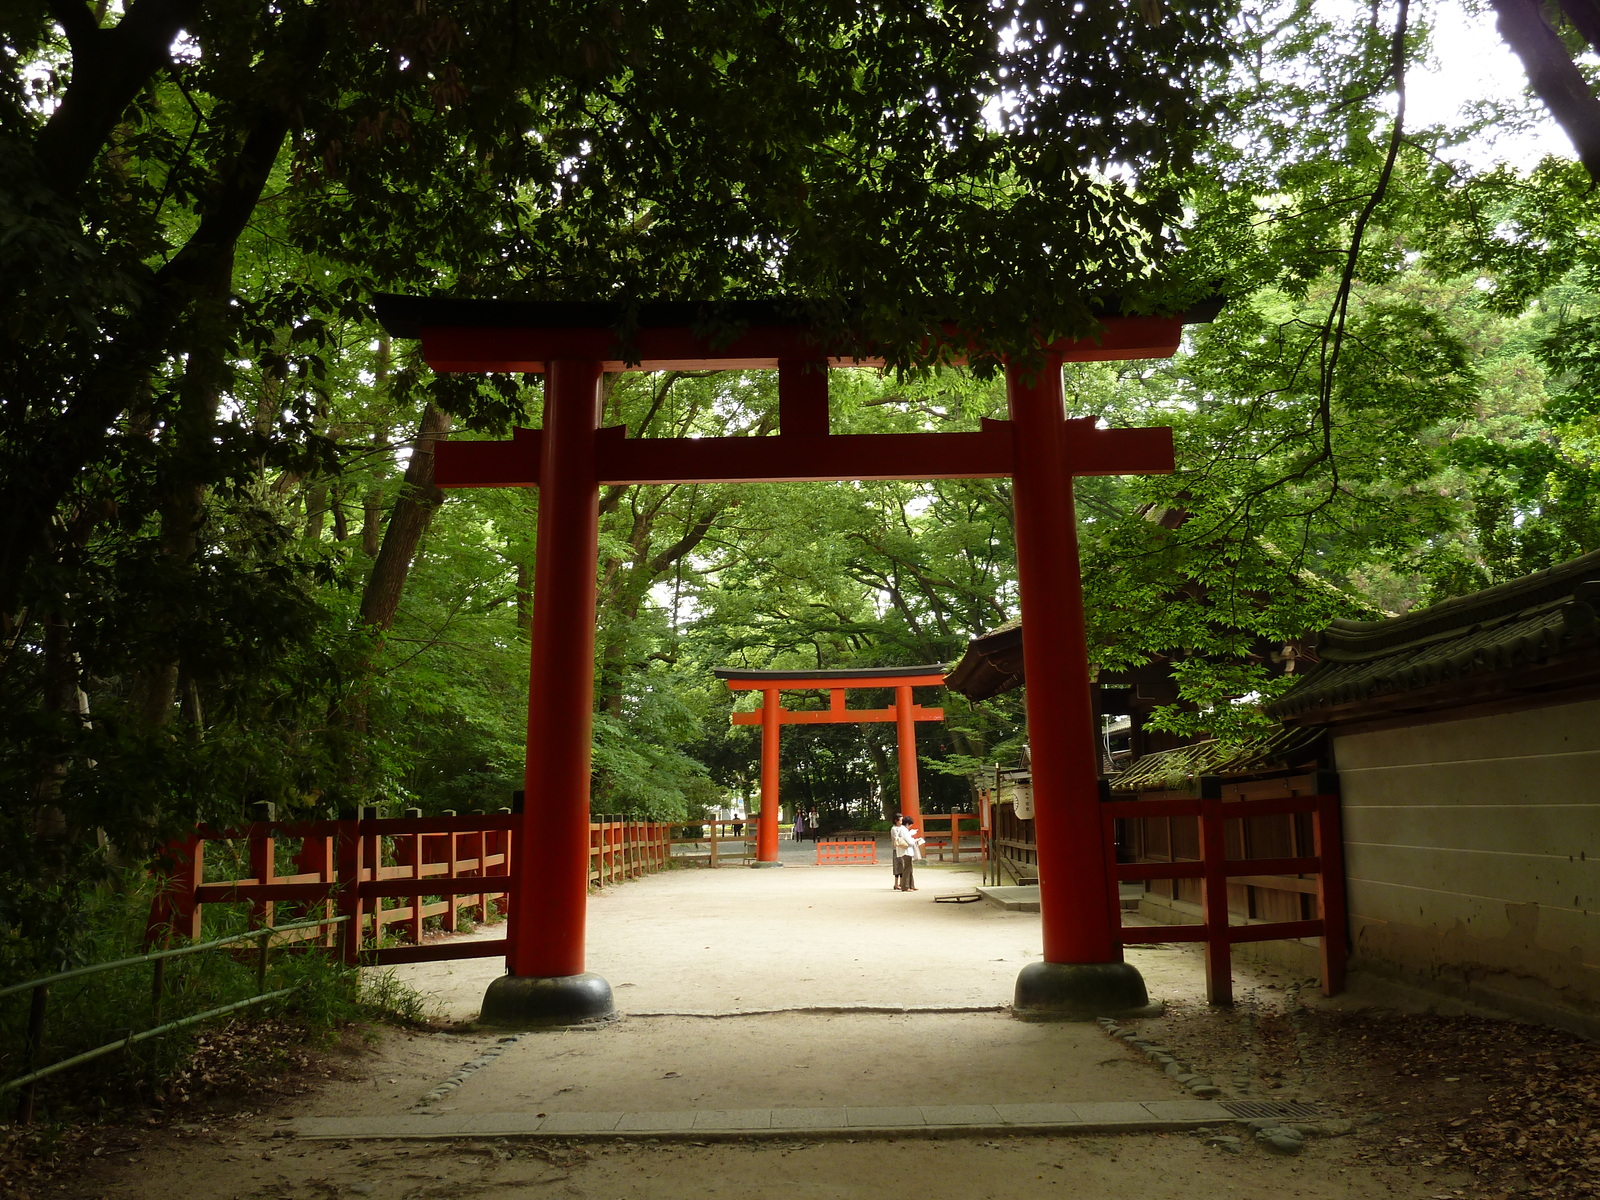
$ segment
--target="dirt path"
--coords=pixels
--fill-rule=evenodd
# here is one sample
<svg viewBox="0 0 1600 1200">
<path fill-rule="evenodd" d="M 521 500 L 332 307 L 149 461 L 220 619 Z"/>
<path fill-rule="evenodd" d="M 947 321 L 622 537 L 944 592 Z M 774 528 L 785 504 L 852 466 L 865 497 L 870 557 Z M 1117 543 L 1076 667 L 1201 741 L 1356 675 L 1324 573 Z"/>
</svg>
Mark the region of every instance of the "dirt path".
<svg viewBox="0 0 1600 1200">
<path fill-rule="evenodd" d="M 506 1139 L 316 1141 L 283 1136 L 292 1120 L 309 1115 L 382 1117 L 428 1109 L 460 1114 L 648 1109 L 673 1111 L 816 1105 L 974 1104 L 1172 1099 L 1185 1093 L 1150 1061 L 1094 1025 L 1020 1024 L 1003 1012 L 1018 968 L 1039 956 L 1038 915 L 935 902 L 936 895 L 968 889 L 977 877 L 932 865 L 913 895 L 890 892 L 887 867 L 676 872 L 605 891 L 590 905 L 590 964 L 613 983 L 625 1018 L 595 1031 L 526 1035 L 511 1042 L 467 1024 L 419 1032 L 382 1031 L 324 1083 L 263 1097 L 250 1111 L 115 1142 L 52 1195 L 148 1200 L 306 1200 L 368 1195 L 409 1200 L 498 1200 L 502 1197 L 872 1197 L 908 1195 L 924 1200 L 1057 1196 L 1190 1200 L 1195 1196 L 1427 1200 L 1464 1194 L 1469 1178 L 1457 1166 L 1395 1157 L 1388 1126 L 1360 1125 L 1348 1136 L 1313 1138 L 1298 1157 L 1277 1157 L 1246 1140 L 1237 1153 L 1207 1141 L 1236 1127 L 1186 1134 L 909 1137 L 797 1137 L 746 1143 L 618 1137 L 584 1143 Z M 1201 959 L 1185 948 L 1131 954 L 1170 1013 L 1157 1028 L 1165 1040 L 1189 1039 L 1217 1077 L 1249 1076 L 1260 1095 L 1338 1103 L 1331 1115 L 1359 1117 L 1382 1093 L 1326 1085 L 1332 1070 L 1299 1073 L 1277 1066 L 1286 1037 L 1253 1017 L 1254 1039 L 1231 1046 L 1201 1005 Z M 499 963 L 466 961 L 407 969 L 455 1021 L 470 1017 Z M 1239 970 L 1240 1013 L 1273 1010 L 1300 997 L 1292 978 Z"/>
<path fill-rule="evenodd" d="M 615 1143 L 588 1147 L 468 1140 L 445 1143 L 294 1144 L 270 1141 L 248 1128 L 200 1133 L 146 1145 L 132 1163 L 96 1165 L 70 1189 L 51 1193 L 111 1200 L 226 1200 L 311 1200 L 363 1196 L 394 1200 L 506 1200 L 546 1196 L 601 1200 L 687 1200 L 710 1195 L 740 1198 L 870 1200 L 904 1196 L 924 1200 L 1015 1200 L 1056 1196 L 1078 1200 L 1189 1200 L 1237 1197 L 1243 1200 L 1425 1200 L 1456 1191 L 1463 1176 L 1363 1163 L 1348 1139 L 1325 1143 L 1295 1159 L 1223 1152 L 1190 1135 L 925 1141 L 791 1142 L 776 1144 Z"/>
<path fill-rule="evenodd" d="M 675 871 L 598 892 L 589 904 L 588 966 L 611 982 L 619 1010 L 629 1014 L 721 1014 L 819 1008 L 1003 1008 L 1009 1005 L 1018 971 L 1043 955 L 1039 914 L 1004 910 L 983 901 L 970 904 L 937 903 L 936 896 L 972 891 L 981 881 L 975 867 L 928 863 L 918 868 L 918 892 L 891 891 L 889 866 L 806 867 L 800 855 L 780 870 Z M 440 1015 L 455 1022 L 475 1017 L 487 984 L 505 969 L 500 959 L 471 959 L 400 967 L 396 975 L 438 999 Z M 1172 947 L 1130 949 L 1153 997 L 1196 1000 L 1204 994 L 1198 959 Z M 471 936 L 498 939 L 504 928 L 492 926 Z"/>
</svg>

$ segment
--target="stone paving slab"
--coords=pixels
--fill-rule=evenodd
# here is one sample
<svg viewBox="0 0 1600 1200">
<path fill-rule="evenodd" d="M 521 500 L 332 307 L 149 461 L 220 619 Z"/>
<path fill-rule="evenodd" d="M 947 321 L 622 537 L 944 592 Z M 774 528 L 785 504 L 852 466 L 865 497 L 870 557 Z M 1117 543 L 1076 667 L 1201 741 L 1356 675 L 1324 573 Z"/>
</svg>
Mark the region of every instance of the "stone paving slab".
<svg viewBox="0 0 1600 1200">
<path fill-rule="evenodd" d="M 1122 1123 L 1163 1119 L 1152 1114 L 1143 1103 L 1135 1101 L 1120 1102 L 1075 1102 L 1070 1106 L 1080 1121 L 1096 1123 Z"/>
<path fill-rule="evenodd" d="M 626 1113 L 614 1128 L 619 1133 L 646 1131 L 651 1132 L 669 1131 L 680 1132 L 692 1129 L 699 1114 L 693 1110 L 677 1111 L 659 1111 Z"/>
<path fill-rule="evenodd" d="M 770 1129 L 772 1109 L 741 1109 L 736 1110 L 700 1110 L 695 1113 L 693 1125 L 694 1130 L 716 1130 L 721 1131 Z"/>
<path fill-rule="evenodd" d="M 614 1132 L 626 1113 L 593 1113 L 573 1112 L 552 1114 L 543 1118 L 535 1117 L 531 1119 L 542 1122 L 536 1131 L 548 1134 L 586 1134 Z M 485 1118 L 493 1118 L 499 1114 L 485 1114 Z"/>
<path fill-rule="evenodd" d="M 1037 885 L 1005 885 L 1003 886 L 980 886 L 976 890 L 988 900 L 1006 911 L 1037 913 L 1041 911 L 1040 890 Z"/>
<path fill-rule="evenodd" d="M 846 1124 L 852 1128 L 871 1127 L 906 1127 L 926 1124 L 925 1118 L 920 1107 L 904 1106 L 863 1106 L 846 1108 Z"/>
<path fill-rule="evenodd" d="M 696 1139 L 805 1134 L 822 1137 L 867 1134 L 893 1135 L 996 1132 L 1109 1133 L 1172 1130 L 1231 1123 L 1237 1120 L 1218 1103 L 1197 1100 L 978 1105 L 656 1111 L 593 1113 L 499 1113 L 300 1118 L 283 1126 L 284 1133 L 302 1138 L 343 1140 L 484 1137 L 613 1138 L 619 1136 Z"/>
<path fill-rule="evenodd" d="M 811 1131 L 844 1128 L 846 1109 L 841 1108 L 797 1108 L 772 1110 L 771 1128 L 777 1130 Z"/>
<path fill-rule="evenodd" d="M 929 1125 L 997 1125 L 1003 1123 L 995 1105 L 947 1105 L 943 1106 L 921 1106 L 920 1111 L 925 1123 Z"/>
<path fill-rule="evenodd" d="M 1178 1099 L 1176 1100 L 1148 1101 L 1141 1102 L 1144 1108 L 1159 1119 L 1183 1120 L 1204 1119 L 1218 1111 L 1218 1103 L 1197 1099 Z M 1073 1106 L 1082 1109 L 1082 1104 Z"/>
<path fill-rule="evenodd" d="M 1074 1106 L 1067 1104 L 995 1104 L 995 1110 L 1006 1125 L 1070 1125 L 1081 1120 Z M 1130 1110 L 1137 1106 L 1129 1106 L 1132 1120 L 1143 1120 L 1151 1115 L 1141 1109 L 1135 1114 Z"/>
</svg>

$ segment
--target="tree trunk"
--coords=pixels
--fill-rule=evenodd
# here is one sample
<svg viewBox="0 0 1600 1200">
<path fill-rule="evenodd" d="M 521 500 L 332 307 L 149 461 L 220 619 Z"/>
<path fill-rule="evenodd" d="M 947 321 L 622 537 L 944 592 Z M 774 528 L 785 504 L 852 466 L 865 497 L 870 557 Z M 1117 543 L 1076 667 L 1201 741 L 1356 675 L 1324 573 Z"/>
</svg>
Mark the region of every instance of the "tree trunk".
<svg viewBox="0 0 1600 1200">
<path fill-rule="evenodd" d="M 528 563 L 524 560 L 517 563 L 515 590 L 516 602 L 516 621 L 518 626 L 525 634 L 531 632 L 532 601 L 533 603 L 532 574 Z"/>
<path fill-rule="evenodd" d="M 869 731 L 863 740 L 877 780 L 881 812 L 884 820 L 892 821 L 898 810 L 898 789 L 895 776 L 892 772 L 887 753 Z"/>
<path fill-rule="evenodd" d="M 203 296 L 198 297 L 185 330 L 186 367 L 178 388 L 178 407 L 160 448 L 168 463 L 160 509 L 160 529 L 157 570 L 161 589 L 155 616 L 157 642 L 166 633 L 167 653 L 146 663 L 134 677 L 129 704 L 150 726 L 166 726 L 174 718 L 181 667 L 180 656 L 170 635 L 176 610 L 186 603 L 186 589 L 197 563 L 201 528 L 205 520 L 207 488 L 182 465 L 204 461 L 229 369 L 225 350 L 233 339 L 231 304 L 234 258 L 231 250 L 214 258 Z"/>
<path fill-rule="evenodd" d="M 450 416 L 430 404 L 426 408 L 403 482 L 387 523 L 363 595 L 360 612 L 363 621 L 377 630 L 391 629 L 417 549 L 443 496 L 434 483 L 434 443 L 447 437 L 452 423 Z"/>
<path fill-rule="evenodd" d="M 348 540 L 350 533 L 344 502 L 344 494 L 342 488 L 336 486 L 331 490 L 330 499 L 330 504 L 333 521 L 333 537 L 336 542 L 342 543 Z"/>
<path fill-rule="evenodd" d="M 320 481 L 308 489 L 305 497 L 306 516 L 304 528 L 304 539 L 314 543 L 320 541 L 329 507 L 330 488 L 325 481 Z"/>
<path fill-rule="evenodd" d="M 376 558 L 380 550 L 383 533 L 382 520 L 383 494 L 381 487 L 373 487 L 363 499 L 363 522 L 361 532 L 361 544 L 363 553 L 370 558 Z"/>
<path fill-rule="evenodd" d="M 1544 17 L 1540 0 L 1492 0 L 1501 37 L 1522 61 L 1531 87 L 1573 143 L 1578 157 L 1594 181 L 1600 184 L 1600 99 L 1596 98 L 1563 41 Z M 1582 20 L 1576 24 L 1586 37 L 1595 23 L 1592 6 L 1572 3 Z"/>
<path fill-rule="evenodd" d="M 51 520 L 91 464 L 102 455 L 117 417 L 132 408 L 162 361 L 178 349 L 174 341 L 192 341 L 194 294 L 205 295 L 221 260 L 231 261 L 238 240 L 251 218 L 326 49 L 326 13 L 314 5 L 290 11 L 265 48 L 255 79 L 274 81 L 259 98 L 241 144 L 213 179 L 200 220 L 186 243 L 148 278 L 148 284 L 131 290 L 126 313 L 106 323 L 104 339 L 62 410 L 26 430 L 33 448 L 26 471 L 0 472 L 0 510 L 8 515 L 0 531 L 0 610 L 16 612 L 28 567 L 46 550 Z M 73 60 L 70 85 L 33 144 L 39 175 L 28 183 L 35 212 L 51 207 L 47 193 L 53 190 L 63 209 L 77 212 L 76 196 L 131 102 L 170 61 L 173 41 L 201 7 L 197 0 L 142 0 L 124 7 L 121 21 L 102 29 L 94 12 L 81 3 L 52 3 L 51 12 L 67 36 Z M 79 220 L 71 214 L 61 228 L 76 228 Z M 99 269 L 116 271 L 108 260 Z"/>
</svg>

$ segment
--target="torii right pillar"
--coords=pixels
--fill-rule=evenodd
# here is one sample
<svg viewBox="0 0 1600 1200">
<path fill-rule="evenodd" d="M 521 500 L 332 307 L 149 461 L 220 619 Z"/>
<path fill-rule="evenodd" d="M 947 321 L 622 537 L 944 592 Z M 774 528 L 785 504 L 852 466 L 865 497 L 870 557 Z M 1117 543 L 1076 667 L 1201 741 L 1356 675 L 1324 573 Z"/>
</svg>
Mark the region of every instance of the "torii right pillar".
<svg viewBox="0 0 1600 1200">
<path fill-rule="evenodd" d="M 1026 965 L 1016 981 L 1013 1012 L 1024 1019 L 1082 1019 L 1149 1012 L 1148 994 L 1140 972 L 1125 961 L 1116 928 L 1120 924 L 1099 810 L 1098 739 L 1094 730 L 1073 493 L 1073 474 L 1098 473 L 1073 441 L 1093 432 L 1093 422 L 1065 420 L 1060 357 L 1046 357 L 1041 364 L 1007 366 L 1007 390 L 1014 444 L 1013 495 L 1028 727 L 1038 860 L 1044 961 Z M 1136 454 L 1114 464 L 1117 474 L 1171 471 L 1170 440 L 1164 453 Z"/>
</svg>

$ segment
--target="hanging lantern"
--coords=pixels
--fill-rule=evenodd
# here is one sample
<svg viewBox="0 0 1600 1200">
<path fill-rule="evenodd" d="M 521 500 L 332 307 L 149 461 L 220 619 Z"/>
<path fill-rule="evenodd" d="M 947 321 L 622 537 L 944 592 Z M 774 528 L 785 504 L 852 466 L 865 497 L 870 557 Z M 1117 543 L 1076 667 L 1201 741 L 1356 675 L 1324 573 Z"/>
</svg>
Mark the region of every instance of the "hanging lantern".
<svg viewBox="0 0 1600 1200">
<path fill-rule="evenodd" d="M 1034 802 L 1031 784 L 1018 783 L 1013 786 L 1013 806 L 1016 816 L 1023 820 L 1031 820 L 1034 816 Z"/>
</svg>

